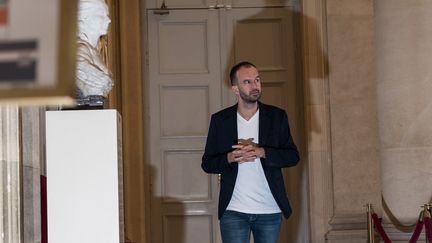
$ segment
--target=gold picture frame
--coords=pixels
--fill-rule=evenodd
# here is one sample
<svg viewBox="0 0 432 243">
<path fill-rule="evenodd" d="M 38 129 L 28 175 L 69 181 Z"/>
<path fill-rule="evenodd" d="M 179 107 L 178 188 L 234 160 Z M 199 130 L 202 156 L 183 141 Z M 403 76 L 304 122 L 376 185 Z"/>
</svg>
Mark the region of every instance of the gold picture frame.
<svg viewBox="0 0 432 243">
<path fill-rule="evenodd" d="M 76 47 L 77 9 L 78 0 L 56 0 L 55 4 L 33 8 L 29 4 L 37 3 L 37 1 L 13 0 L 3 0 L 3 8 L 10 7 L 8 15 L 14 15 L 10 22 L 0 25 L 0 104 L 8 103 L 38 105 L 70 105 L 74 103 L 75 87 Z M 33 69 L 21 72 L 19 67 L 27 65 L 30 61 L 34 62 Z M 32 8 L 33 11 L 20 11 L 21 8 Z M 28 14 L 30 13 L 40 18 L 34 23 L 35 19 Z M 24 54 L 21 49 L 27 49 Z M 12 19 L 14 20 L 20 23 L 13 23 Z"/>
</svg>

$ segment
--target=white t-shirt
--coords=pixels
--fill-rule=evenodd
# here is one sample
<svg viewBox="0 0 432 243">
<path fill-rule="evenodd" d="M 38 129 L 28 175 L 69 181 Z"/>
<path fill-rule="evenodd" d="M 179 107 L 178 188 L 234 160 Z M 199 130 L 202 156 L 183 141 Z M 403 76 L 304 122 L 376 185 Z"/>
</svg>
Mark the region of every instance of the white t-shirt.
<svg viewBox="0 0 432 243">
<path fill-rule="evenodd" d="M 227 209 L 228 210 L 252 214 L 264 214 L 277 213 L 281 212 L 269 188 L 263 169 L 260 158 L 256 158 L 253 162 L 245 162 L 238 165 L 238 173 L 232 197 Z M 259 109 L 254 115 L 254 116 L 247 121 L 238 112 L 237 114 L 238 139 L 244 139 L 253 138 L 253 143 L 258 143 L 259 125 Z"/>
</svg>

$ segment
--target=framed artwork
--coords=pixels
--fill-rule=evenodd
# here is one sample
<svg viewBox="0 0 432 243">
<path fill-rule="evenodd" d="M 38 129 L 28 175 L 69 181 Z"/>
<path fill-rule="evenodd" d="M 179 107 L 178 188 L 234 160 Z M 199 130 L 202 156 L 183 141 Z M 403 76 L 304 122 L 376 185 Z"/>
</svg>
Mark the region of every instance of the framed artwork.
<svg viewBox="0 0 432 243">
<path fill-rule="evenodd" d="M 40 0 L 36 1 L 20 0 L 0 0 L 0 103 L 7 103 L 53 105 L 73 104 L 75 88 L 76 37 L 77 15 L 77 0 Z"/>
</svg>

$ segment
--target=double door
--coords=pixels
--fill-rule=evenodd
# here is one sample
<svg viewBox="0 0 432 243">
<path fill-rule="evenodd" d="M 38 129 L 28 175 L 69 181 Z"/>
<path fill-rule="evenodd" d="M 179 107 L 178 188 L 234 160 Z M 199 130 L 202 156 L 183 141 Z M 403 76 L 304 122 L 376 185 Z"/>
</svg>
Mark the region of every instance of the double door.
<svg viewBox="0 0 432 243">
<path fill-rule="evenodd" d="M 168 5 L 179 9 L 170 9 L 168 14 L 160 15 L 152 9 L 147 9 L 148 53 L 148 77 L 147 82 L 149 142 L 148 146 L 148 159 L 151 175 L 151 242 L 181 242 L 220 243 L 220 238 L 217 211 L 219 184 L 218 175 L 207 175 L 201 169 L 201 157 L 203 153 L 211 114 L 236 102 L 235 97 L 231 94 L 228 73 L 232 65 L 245 59 L 257 65 L 262 78 L 263 102 L 273 104 L 286 109 L 290 115 L 290 122 L 294 135 L 300 133 L 297 129 L 298 100 L 294 18 L 294 11 L 289 7 L 253 8 L 241 8 L 233 6 L 220 5 L 214 8 L 196 9 L 182 9 L 180 3 Z M 283 232 L 281 236 L 281 242 L 295 242 L 289 240 L 290 234 Z M 197 6 L 206 1 L 196 1 Z M 287 187 L 291 183 L 288 174 Z M 288 227 L 284 222 L 283 231 Z M 214 7 L 219 3 L 213 0 Z"/>
</svg>

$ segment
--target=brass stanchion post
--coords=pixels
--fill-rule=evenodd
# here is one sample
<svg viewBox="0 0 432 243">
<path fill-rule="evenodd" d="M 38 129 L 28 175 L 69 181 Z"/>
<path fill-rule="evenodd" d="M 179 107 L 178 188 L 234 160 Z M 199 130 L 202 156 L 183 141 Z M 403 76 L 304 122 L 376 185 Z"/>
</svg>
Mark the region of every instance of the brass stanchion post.
<svg viewBox="0 0 432 243">
<path fill-rule="evenodd" d="M 373 210 L 372 208 L 372 204 L 368 204 L 366 205 L 367 209 L 367 221 L 368 239 L 368 243 L 374 243 L 374 231 L 372 219 L 372 214 Z"/>
<path fill-rule="evenodd" d="M 427 204 L 424 204 L 423 219 L 423 221 L 425 217 L 426 217 L 430 218 L 431 216 L 431 203 Z M 427 243 L 429 242 L 428 240 L 427 233 L 425 230 L 425 242 Z"/>
</svg>

